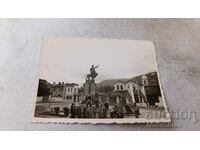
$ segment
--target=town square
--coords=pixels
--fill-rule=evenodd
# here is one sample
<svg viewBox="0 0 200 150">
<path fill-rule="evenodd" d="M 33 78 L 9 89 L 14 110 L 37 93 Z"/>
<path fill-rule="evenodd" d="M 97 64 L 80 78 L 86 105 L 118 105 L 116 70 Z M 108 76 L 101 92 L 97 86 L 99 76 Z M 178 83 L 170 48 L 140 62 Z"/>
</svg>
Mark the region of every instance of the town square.
<svg viewBox="0 0 200 150">
<path fill-rule="evenodd" d="M 95 82 L 95 78 L 98 74 L 95 69 L 99 66 L 94 67 L 93 64 L 90 70 L 90 74 L 87 74 L 83 87 L 79 87 L 79 85 L 75 83 L 65 83 L 61 82 L 57 84 L 55 83 L 51 84 L 44 80 L 39 81 L 38 95 L 37 103 L 35 113 L 36 116 L 49 117 L 58 117 L 81 118 L 128 118 L 132 117 L 137 118 L 145 118 L 149 112 L 158 112 L 159 116 L 157 117 L 164 117 L 164 108 L 162 102 L 160 89 L 156 72 L 152 72 L 145 75 L 138 76 L 131 79 L 113 81 L 113 83 L 109 85 L 105 85 L 104 81 L 97 84 Z M 41 93 L 39 90 L 43 90 Z"/>
</svg>

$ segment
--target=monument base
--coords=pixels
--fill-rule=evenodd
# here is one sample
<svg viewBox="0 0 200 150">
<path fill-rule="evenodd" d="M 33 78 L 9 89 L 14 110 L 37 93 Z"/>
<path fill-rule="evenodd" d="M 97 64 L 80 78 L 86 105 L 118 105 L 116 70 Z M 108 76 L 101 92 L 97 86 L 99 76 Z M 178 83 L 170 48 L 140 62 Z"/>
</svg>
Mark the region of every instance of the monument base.
<svg viewBox="0 0 200 150">
<path fill-rule="evenodd" d="M 96 93 L 96 87 L 95 80 L 93 79 L 89 79 L 91 80 L 86 80 L 86 82 L 84 84 L 84 96 L 87 96 L 85 97 L 90 96 L 94 96 Z"/>
</svg>

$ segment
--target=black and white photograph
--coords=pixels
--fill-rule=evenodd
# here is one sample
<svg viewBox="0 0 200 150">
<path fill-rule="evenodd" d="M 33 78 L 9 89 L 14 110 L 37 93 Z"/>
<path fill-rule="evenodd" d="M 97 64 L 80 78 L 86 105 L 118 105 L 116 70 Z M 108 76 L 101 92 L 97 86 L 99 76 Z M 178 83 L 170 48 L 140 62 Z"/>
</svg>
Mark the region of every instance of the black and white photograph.
<svg viewBox="0 0 200 150">
<path fill-rule="evenodd" d="M 67 122 L 71 123 L 75 122 L 82 123 L 120 123 L 165 122 L 169 122 L 170 118 L 167 109 L 159 80 L 153 43 L 149 41 L 139 41 L 112 39 L 99 39 L 77 38 L 45 38 L 42 44 L 38 69 L 38 82 L 37 97 L 34 112 L 34 121 L 45 122 Z"/>
<path fill-rule="evenodd" d="M 106 0 L 97 1 L 93 0 L 66 0 L 56 1 L 26 0 L 12 1 L 1 1 L 0 11 L 0 113 L 1 149 L 11 150 L 15 149 L 26 150 L 44 149 L 51 150 L 59 149 L 98 150 L 108 149 L 119 150 L 135 149 L 146 150 L 168 150 L 172 148 L 182 150 L 199 147 L 199 136 L 200 126 L 200 24 L 199 2 L 195 0 L 186 0 L 182 1 L 174 0 L 163 1 L 157 0 L 153 1 L 143 0 L 138 1 L 130 0 L 126 1 Z"/>
</svg>

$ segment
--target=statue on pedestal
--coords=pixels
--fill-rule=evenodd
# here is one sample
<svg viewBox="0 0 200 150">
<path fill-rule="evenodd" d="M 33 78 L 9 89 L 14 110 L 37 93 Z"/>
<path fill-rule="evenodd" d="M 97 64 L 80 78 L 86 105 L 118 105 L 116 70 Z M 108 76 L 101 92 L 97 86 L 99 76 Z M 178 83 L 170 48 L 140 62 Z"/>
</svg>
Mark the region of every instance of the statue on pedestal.
<svg viewBox="0 0 200 150">
<path fill-rule="evenodd" d="M 86 80 L 84 84 L 84 95 L 87 96 L 94 96 L 96 93 L 96 89 L 95 78 L 96 78 L 98 74 L 95 69 L 98 68 L 99 65 L 96 66 L 92 65 L 92 67 L 90 69 L 90 74 L 87 74 L 86 76 Z"/>
<path fill-rule="evenodd" d="M 98 74 L 95 69 L 99 67 L 99 65 L 98 65 L 94 67 L 94 65 L 92 65 L 92 67 L 90 69 L 90 74 L 87 74 L 86 76 L 86 80 L 91 80 L 92 78 L 92 80 L 96 78 Z"/>
</svg>

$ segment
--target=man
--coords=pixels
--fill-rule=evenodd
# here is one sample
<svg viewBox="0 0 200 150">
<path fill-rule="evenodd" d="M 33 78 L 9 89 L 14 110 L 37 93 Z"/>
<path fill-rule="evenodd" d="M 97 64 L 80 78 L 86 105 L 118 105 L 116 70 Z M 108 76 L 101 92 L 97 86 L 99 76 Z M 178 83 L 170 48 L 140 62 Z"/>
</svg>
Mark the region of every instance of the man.
<svg viewBox="0 0 200 150">
<path fill-rule="evenodd" d="M 138 118 L 139 118 L 139 116 L 140 114 L 141 116 L 140 111 L 137 105 L 135 104 L 137 103 L 134 103 L 135 111 L 135 117 Z"/>
<path fill-rule="evenodd" d="M 71 117 L 69 118 L 75 118 L 76 112 L 76 107 L 74 101 L 71 106 L 70 113 L 71 111 Z"/>
<path fill-rule="evenodd" d="M 99 67 L 99 65 L 98 65 L 94 67 L 94 65 L 92 65 L 92 67 L 90 69 L 90 73 L 93 79 L 94 78 L 98 75 L 98 72 L 97 74 L 95 69 Z"/>
</svg>

